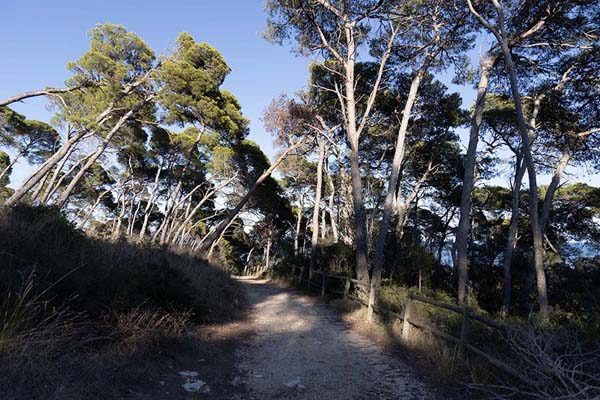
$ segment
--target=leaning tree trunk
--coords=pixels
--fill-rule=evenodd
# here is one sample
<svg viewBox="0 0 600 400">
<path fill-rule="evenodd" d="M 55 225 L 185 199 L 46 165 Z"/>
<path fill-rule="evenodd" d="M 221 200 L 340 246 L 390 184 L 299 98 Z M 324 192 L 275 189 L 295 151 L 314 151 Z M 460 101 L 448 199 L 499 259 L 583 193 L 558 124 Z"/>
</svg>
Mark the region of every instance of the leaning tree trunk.
<svg viewBox="0 0 600 400">
<path fill-rule="evenodd" d="M 319 157 L 317 167 L 317 171 L 315 193 L 315 202 L 313 210 L 312 223 L 312 228 L 311 251 L 309 269 L 310 272 L 316 270 L 317 249 L 319 234 L 319 217 L 322 189 L 323 166 L 325 155 L 325 138 L 319 138 Z"/>
<path fill-rule="evenodd" d="M 50 95 L 66 93 L 77 90 L 82 89 L 85 85 L 78 85 L 73 87 L 61 88 L 50 88 L 42 90 L 25 92 L 8 98 L 0 101 L 0 107 L 4 107 L 13 103 L 22 101 L 29 98 L 44 96 L 50 96 Z"/>
<path fill-rule="evenodd" d="M 405 141 L 409 122 L 413 107 L 416 101 L 418 90 L 422 79 L 428 67 L 426 62 L 417 72 L 412 81 L 405 106 L 403 110 L 403 115 L 396 142 L 395 149 L 387 191 L 384 203 L 383 214 L 376 241 L 373 271 L 370 287 L 367 319 L 371 321 L 376 297 L 381 285 L 381 278 L 384 261 L 384 254 L 388 231 L 398 179 L 405 151 Z"/>
<path fill-rule="evenodd" d="M 213 242 L 218 239 L 218 238 L 228 225 L 238 214 L 246 204 L 260 185 L 264 182 L 286 157 L 303 144 L 303 142 L 297 142 L 287 148 L 267 170 L 266 169 L 246 194 L 237 205 L 219 225 L 206 237 L 198 248 L 199 254 L 204 254 L 211 247 Z"/>
<path fill-rule="evenodd" d="M 72 192 L 84 175 L 93 165 L 96 161 L 104 152 L 112 139 L 117 133 L 130 119 L 134 115 L 146 105 L 151 100 L 151 96 L 135 106 L 122 116 L 103 139 L 101 144 L 75 176 L 59 197 L 55 205 L 62 209 Z"/>
<path fill-rule="evenodd" d="M 67 139 L 61 148 L 35 170 L 13 194 L 4 204 L 6 206 L 13 206 L 17 203 L 22 200 L 25 195 L 52 170 L 52 168 L 62 160 L 80 140 L 89 135 L 93 135 L 94 131 L 81 130 L 72 137 Z M 114 105 L 111 104 L 96 118 L 96 122 L 99 127 L 103 126 L 109 116 L 114 110 Z"/>
<path fill-rule="evenodd" d="M 489 79 L 489 73 L 495 61 L 495 56 L 489 54 L 486 59 L 481 63 L 481 74 L 478 86 L 477 95 L 474 114 L 471 123 L 469 142 L 464 166 L 465 170 L 464 174 L 460 205 L 460 217 L 456 232 L 456 240 L 455 244 L 456 254 L 456 263 L 455 265 L 458 277 L 458 303 L 463 306 L 467 301 L 468 281 L 468 240 L 470 221 L 470 215 L 472 203 L 472 193 L 475 181 L 475 173 L 476 155 L 480 128 L 484 111 Z"/>
<path fill-rule="evenodd" d="M 542 206 L 542 212 L 540 222 L 542 234 L 545 234 L 546 229 L 548 222 L 552 205 L 556 191 L 561 182 L 562 175 L 570 160 L 571 154 L 569 147 L 565 146 L 562 151 L 561 157 L 558 163 L 551 181 L 547 189 Z"/>
</svg>

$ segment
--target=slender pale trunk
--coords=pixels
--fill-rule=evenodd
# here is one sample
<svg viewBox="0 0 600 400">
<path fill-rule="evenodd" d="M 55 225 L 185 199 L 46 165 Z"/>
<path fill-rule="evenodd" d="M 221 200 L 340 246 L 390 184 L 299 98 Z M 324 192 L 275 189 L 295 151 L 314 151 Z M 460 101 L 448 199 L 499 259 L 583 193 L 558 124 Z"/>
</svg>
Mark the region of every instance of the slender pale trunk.
<svg viewBox="0 0 600 400">
<path fill-rule="evenodd" d="M 139 239 L 142 240 L 146 232 L 147 226 L 151 211 L 154 206 L 154 202 L 156 194 L 158 190 L 158 184 L 162 169 L 160 165 L 157 169 L 157 173 L 154 180 L 154 185 L 147 204 L 144 210 L 144 217 L 142 226 L 139 235 Z"/>
<path fill-rule="evenodd" d="M 322 183 L 323 167 L 325 155 L 325 139 L 320 137 L 318 138 L 319 144 L 319 157 L 317 167 L 317 171 L 315 193 L 315 200 L 312 218 L 312 227 L 311 250 L 309 269 L 310 272 L 316 270 L 317 252 L 319 233 L 319 217 L 322 189 Z"/>
<path fill-rule="evenodd" d="M 110 189 L 103 191 L 96 199 L 93 205 L 86 215 L 80 222 L 78 226 L 78 229 L 83 229 L 89 220 L 100 203 L 104 196 L 110 192 Z"/>
<path fill-rule="evenodd" d="M 297 217 L 295 232 L 294 239 L 294 256 L 298 258 L 299 252 L 299 240 L 302 218 L 303 208 L 304 196 L 303 192 L 300 196 L 297 213 L 296 217 Z"/>
<path fill-rule="evenodd" d="M 501 310 L 501 316 L 506 317 L 509 311 L 512 288 L 512 270 L 511 272 L 512 259 L 517 240 L 519 216 L 520 191 L 522 184 L 522 180 L 526 170 L 525 164 L 520 156 L 517 156 L 517 162 L 515 168 L 515 176 L 512 189 L 511 214 L 511 218 L 503 260 L 504 287 L 503 288 L 503 304 Z"/>
<path fill-rule="evenodd" d="M 381 279 L 384 260 L 384 254 L 390 220 L 393 207 L 394 199 L 400 171 L 405 151 L 405 141 L 409 122 L 413 107 L 416 101 L 418 90 L 422 79 L 428 67 L 427 63 L 418 70 L 412 81 L 403 112 L 402 120 L 398 132 L 387 191 L 384 203 L 383 214 L 376 240 L 373 272 L 370 287 L 367 319 L 372 321 L 373 311 L 373 307 L 376 297 L 381 285 Z"/>
<path fill-rule="evenodd" d="M 56 191 L 62 182 L 64 176 L 70 174 L 71 170 L 65 174 L 59 180 L 59 176 L 65 165 L 68 160 L 75 149 L 73 146 L 67 153 L 56 167 L 53 172 L 50 180 L 46 186 L 46 189 L 43 194 L 39 201 L 40 204 L 44 204 L 47 203 L 52 194 Z M 80 161 L 78 161 L 74 166 L 78 165 Z M 42 188 L 40 186 L 40 193 Z"/>
<path fill-rule="evenodd" d="M 13 206 L 18 202 L 41 180 L 51 171 L 53 167 L 65 157 L 80 140 L 89 135 L 93 135 L 95 131 L 81 130 L 72 137 L 67 139 L 62 147 L 47 160 L 35 170 L 5 203 L 5 206 Z M 95 119 L 99 127 L 103 126 L 106 122 L 109 116 L 114 110 L 114 105 L 111 104 Z"/>
<path fill-rule="evenodd" d="M 329 204 L 328 208 L 331 222 L 331 226 L 333 238 L 333 242 L 336 243 L 339 241 L 339 233 L 337 224 L 336 219 L 334 206 L 335 196 L 335 186 L 331 175 L 327 172 L 327 178 L 329 190 Z"/>
<path fill-rule="evenodd" d="M 122 221 L 126 211 L 126 192 L 124 189 L 123 192 L 121 202 L 121 210 L 115 225 L 115 227 L 112 234 L 112 239 L 114 240 L 118 239 L 120 233 L 120 229 L 122 224 Z"/>
<path fill-rule="evenodd" d="M 571 154 L 569 147 L 567 146 L 563 148 L 561 157 L 559 160 L 550 184 L 547 189 L 542 206 L 542 210 L 540 222 L 542 234 L 545 234 L 555 194 L 560 184 L 562 175 L 570 160 Z"/>
<path fill-rule="evenodd" d="M 237 205 L 219 225 L 210 233 L 205 237 L 202 243 L 198 248 L 198 250 L 201 254 L 206 252 L 211 246 L 213 242 L 217 239 L 230 223 L 238 214 L 250 199 L 256 190 L 272 173 L 281 163 L 286 157 L 303 144 L 303 142 L 297 142 L 285 150 L 267 170 L 261 175 L 250 189 Z"/>
<path fill-rule="evenodd" d="M 9 165 L 0 172 L 0 182 L 8 173 L 21 157 L 24 154 L 21 152 L 17 154 L 9 164 Z"/>
<path fill-rule="evenodd" d="M 245 276 L 247 274 L 249 265 L 249 262 L 251 258 L 252 254 L 255 249 L 255 247 L 252 247 L 249 252 L 246 258 L 246 262 L 244 267 L 243 274 L 241 275 Z"/>
<path fill-rule="evenodd" d="M 538 194 L 537 177 L 530 142 L 531 133 L 526 121 L 516 77 L 516 72 L 509 46 L 504 40 L 501 44 L 509 79 L 517 117 L 517 123 L 521 137 L 523 152 L 528 174 L 530 202 L 529 203 L 531 227 L 533 236 L 534 250 L 534 261 L 536 276 L 538 295 L 538 302 L 540 306 L 540 313 L 543 318 L 547 318 L 549 311 L 546 278 L 544 268 L 544 258 L 543 235 L 539 218 L 538 203 L 539 199 Z"/>
<path fill-rule="evenodd" d="M 236 218 L 233 218 L 227 225 L 224 230 L 222 230 L 217 240 L 213 242 L 213 243 L 210 248 L 208 255 L 208 259 L 210 260 L 214 251 L 214 250 L 225 234 L 231 225 L 232 225 Z"/>
<path fill-rule="evenodd" d="M 320 234 L 321 240 L 322 240 L 326 239 L 327 233 L 327 224 L 326 219 L 327 211 L 325 207 L 321 210 L 321 223 Z"/>
<path fill-rule="evenodd" d="M 455 243 L 456 257 L 455 270 L 458 280 L 458 304 L 465 305 L 467 300 L 468 284 L 468 245 L 472 196 L 475 181 L 476 155 L 479 137 L 479 133 L 483 115 L 488 87 L 490 70 L 493 66 L 496 59 L 494 55 L 489 55 L 481 63 L 481 74 L 477 91 L 477 96 L 474 114 L 471 123 L 469 141 L 464 165 L 465 169 L 463 180 L 463 186 L 461 195 L 460 210 L 460 217 L 456 232 L 456 239 Z"/>
<path fill-rule="evenodd" d="M 270 251 L 272 244 L 272 240 L 270 236 L 267 240 L 267 244 L 265 254 L 265 262 L 264 271 L 268 271 L 270 267 Z"/>
<path fill-rule="evenodd" d="M 109 145 L 112 139 L 125 124 L 153 98 L 150 96 L 131 109 L 120 118 L 103 139 L 97 149 L 73 178 L 69 184 L 61 194 L 57 200 L 56 204 L 60 209 L 65 205 L 70 195 L 84 175 L 93 165 L 96 161 L 104 152 Z"/>
<path fill-rule="evenodd" d="M 17 203 L 22 200 L 25 195 L 39 182 L 49 173 L 56 164 L 58 164 L 73 147 L 76 143 L 86 135 L 86 131 L 81 131 L 72 138 L 66 141 L 64 145 L 52 156 L 36 169 L 13 194 L 5 203 L 5 206 L 13 206 Z"/>
</svg>

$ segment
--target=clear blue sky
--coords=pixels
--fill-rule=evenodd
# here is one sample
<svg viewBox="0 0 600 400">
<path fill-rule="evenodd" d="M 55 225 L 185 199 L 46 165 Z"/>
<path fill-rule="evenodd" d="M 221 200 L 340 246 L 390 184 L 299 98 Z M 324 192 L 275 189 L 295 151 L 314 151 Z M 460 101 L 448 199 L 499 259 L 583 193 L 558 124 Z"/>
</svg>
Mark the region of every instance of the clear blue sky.
<svg viewBox="0 0 600 400">
<path fill-rule="evenodd" d="M 299 58 L 291 53 L 289 47 L 270 44 L 260 36 L 266 24 L 262 0 L 137 0 L 108 0 L 88 2 L 69 0 L 25 0 L 13 1 L 3 0 L 0 16 L 0 62 L 0 98 L 31 90 L 52 86 L 61 87 L 68 74 L 65 66 L 68 61 L 75 60 L 87 50 L 89 42 L 87 33 L 95 24 L 107 22 L 121 24 L 139 35 L 158 53 L 164 53 L 171 47 L 177 35 L 184 31 L 193 35 L 197 40 L 206 42 L 217 48 L 226 59 L 232 70 L 224 86 L 235 94 L 241 102 L 243 112 L 251 121 L 250 138 L 258 143 L 268 155 L 273 156 L 271 137 L 264 132 L 260 118 L 263 110 L 274 97 L 283 92 L 291 94 L 306 86 L 308 59 Z M 45 99 L 35 99 L 16 105 L 15 109 L 30 118 L 48 121 L 50 114 L 44 107 Z M 454 91 L 459 91 L 463 98 L 463 107 L 471 107 L 476 92 L 471 87 L 460 87 L 450 84 L 451 73 L 438 77 Z M 598 176 L 591 176 L 577 170 L 578 180 L 594 184 L 600 183 Z M 27 169 L 20 166 L 12 175 L 13 186 L 23 179 Z M 495 182 L 502 184 L 505 178 L 500 178 Z M 460 134 L 465 143 L 465 131 Z M 542 182 L 547 182 L 548 177 L 543 177 Z M 477 49 L 471 53 L 477 57 Z"/>
</svg>

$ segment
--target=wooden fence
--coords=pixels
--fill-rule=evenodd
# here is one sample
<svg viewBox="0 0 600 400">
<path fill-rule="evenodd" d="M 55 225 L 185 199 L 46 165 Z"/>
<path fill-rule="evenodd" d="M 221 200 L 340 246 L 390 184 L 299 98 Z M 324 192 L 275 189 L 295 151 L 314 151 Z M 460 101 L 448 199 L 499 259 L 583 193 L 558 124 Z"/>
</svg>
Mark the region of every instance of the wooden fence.
<svg viewBox="0 0 600 400">
<path fill-rule="evenodd" d="M 417 328 L 458 345 L 461 353 L 466 350 L 480 357 L 501 370 L 522 380 L 525 378 L 509 365 L 475 346 L 469 342 L 469 336 L 472 320 L 502 332 L 508 331 L 509 326 L 483 315 L 475 313 L 472 309 L 442 302 L 425 297 L 409 292 L 403 315 L 373 304 L 374 312 L 385 315 L 390 319 L 402 322 L 402 340 L 408 340 L 412 328 Z M 349 277 L 331 274 L 317 270 L 309 270 L 308 279 L 303 277 L 301 269 L 299 275 L 295 274 L 298 267 L 293 266 L 292 274 L 298 283 L 306 282 L 309 289 L 314 288 L 320 290 L 321 296 L 330 293 L 343 296 L 344 299 L 368 307 L 368 303 L 362 299 L 352 295 L 351 289 L 352 285 L 365 287 L 368 293 L 370 286 Z M 460 337 L 453 336 L 425 322 L 416 319 L 413 314 L 415 306 L 418 302 L 424 303 L 456 313 L 462 316 Z M 340 280 L 344 282 L 344 291 L 327 288 L 327 278 Z M 320 275 L 320 279 L 315 279 L 314 275 Z"/>
</svg>

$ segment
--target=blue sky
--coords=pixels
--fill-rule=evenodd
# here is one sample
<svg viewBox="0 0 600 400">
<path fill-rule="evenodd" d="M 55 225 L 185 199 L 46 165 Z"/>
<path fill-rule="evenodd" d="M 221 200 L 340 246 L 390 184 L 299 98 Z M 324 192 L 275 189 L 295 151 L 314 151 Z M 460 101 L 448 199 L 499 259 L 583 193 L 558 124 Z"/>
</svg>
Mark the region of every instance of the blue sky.
<svg viewBox="0 0 600 400">
<path fill-rule="evenodd" d="M 224 86 L 236 95 L 241 102 L 243 112 L 251 121 L 250 138 L 258 143 L 268 155 L 273 156 L 271 137 L 264 132 L 260 118 L 263 110 L 274 97 L 281 93 L 291 94 L 306 87 L 308 59 L 292 55 L 289 46 L 279 46 L 269 43 L 260 36 L 266 24 L 262 0 L 174 0 L 167 3 L 163 0 L 127 1 L 108 0 L 89 2 L 66 0 L 33 0 L 13 1 L 3 0 L 0 16 L 0 53 L 0 98 L 31 90 L 52 86 L 61 87 L 69 74 L 65 67 L 67 62 L 76 59 L 86 51 L 89 43 L 87 33 L 95 24 L 107 22 L 121 24 L 139 35 L 158 53 L 165 53 L 172 45 L 177 35 L 184 31 L 193 35 L 197 40 L 206 42 L 217 48 L 227 61 L 232 70 Z M 45 99 L 39 98 L 16 105 L 15 109 L 31 119 L 49 120 L 50 114 L 45 108 Z M 471 107 L 476 92 L 470 87 L 460 87 L 450 84 L 451 73 L 439 77 L 451 90 L 461 92 L 464 107 Z M 578 180 L 599 185 L 598 176 L 591 176 L 582 171 L 577 171 Z M 18 183 L 28 171 L 21 165 L 12 175 L 13 185 Z M 496 178 L 496 183 L 506 183 L 506 178 Z M 542 177 L 541 182 L 546 183 L 548 177 Z M 477 49 L 471 53 L 477 57 Z M 460 137 L 466 138 L 463 130 Z"/>
</svg>

